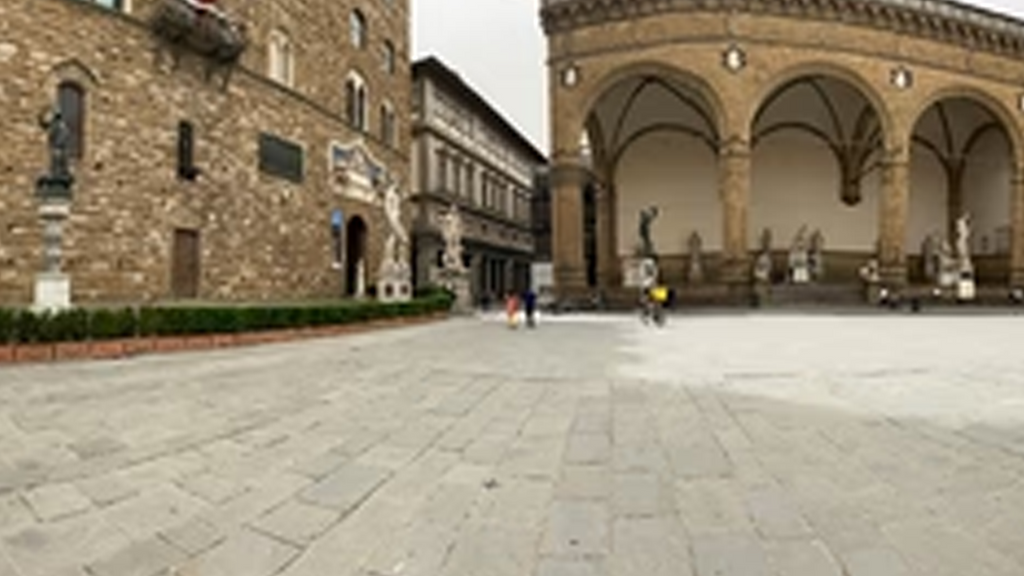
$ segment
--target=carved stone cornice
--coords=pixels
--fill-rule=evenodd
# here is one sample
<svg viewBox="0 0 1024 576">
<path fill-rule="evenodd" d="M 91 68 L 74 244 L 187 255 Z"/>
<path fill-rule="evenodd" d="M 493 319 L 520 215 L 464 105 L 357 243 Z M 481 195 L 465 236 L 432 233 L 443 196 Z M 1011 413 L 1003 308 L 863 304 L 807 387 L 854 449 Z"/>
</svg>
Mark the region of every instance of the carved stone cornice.
<svg viewBox="0 0 1024 576">
<path fill-rule="evenodd" d="M 1014 56 L 1024 56 L 1024 21 L 948 0 L 542 0 L 541 16 L 545 32 L 549 35 L 593 25 L 673 12 L 742 12 L 832 22 L 873 28 L 930 39 L 973 49 Z"/>
</svg>

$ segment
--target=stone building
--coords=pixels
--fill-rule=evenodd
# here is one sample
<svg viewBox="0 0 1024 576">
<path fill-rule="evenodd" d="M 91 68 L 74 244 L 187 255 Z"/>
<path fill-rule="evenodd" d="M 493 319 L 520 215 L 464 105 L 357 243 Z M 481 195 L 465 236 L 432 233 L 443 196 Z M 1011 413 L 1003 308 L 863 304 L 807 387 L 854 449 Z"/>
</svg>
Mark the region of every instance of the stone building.
<svg viewBox="0 0 1024 576">
<path fill-rule="evenodd" d="M 801 230 L 819 232 L 825 266 L 821 284 L 859 289 L 864 262 L 878 262 L 878 289 L 919 292 L 931 289 L 925 258 L 934 243 L 956 244 L 956 221 L 967 213 L 974 224 L 969 243 L 980 291 L 1001 299 L 1024 281 L 1024 21 L 943 0 L 761 0 L 716 2 L 643 0 L 542 0 L 541 14 L 549 45 L 553 236 L 556 282 L 562 295 L 583 297 L 598 290 L 636 297 L 624 286 L 638 246 L 638 212 L 649 206 L 660 207 L 651 232 L 664 280 L 683 295 L 735 301 L 749 293 L 753 262 L 765 239 L 774 269 L 785 269 L 787 253 Z M 700 247 L 701 281 L 691 281 L 689 270 L 694 245 Z"/>
<path fill-rule="evenodd" d="M 45 136 L 36 122 L 41 110 L 59 101 L 71 128 L 76 186 L 65 238 L 65 268 L 71 277 L 74 303 L 132 303 L 170 299 L 248 300 L 329 297 L 371 289 L 383 242 L 382 188 L 395 183 L 408 186 L 409 13 L 407 0 L 221 0 L 208 8 L 188 0 L 4 0 L 0 5 L 0 127 L 5 147 L 0 163 L 0 305 L 26 304 L 32 300 L 33 278 L 43 261 L 34 182 L 47 165 Z"/>
<path fill-rule="evenodd" d="M 531 199 L 536 173 L 547 162 L 538 150 L 456 73 L 435 58 L 431 57 L 413 63 L 413 136 L 412 167 L 414 212 L 415 280 L 419 287 L 433 283 L 435 272 L 441 263 L 443 244 L 437 218 L 454 204 L 458 206 L 463 220 L 466 267 L 471 270 L 471 291 L 476 300 L 498 297 L 511 290 L 522 291 L 529 285 L 529 273 L 534 251 L 534 242 L 531 225 Z"/>
</svg>

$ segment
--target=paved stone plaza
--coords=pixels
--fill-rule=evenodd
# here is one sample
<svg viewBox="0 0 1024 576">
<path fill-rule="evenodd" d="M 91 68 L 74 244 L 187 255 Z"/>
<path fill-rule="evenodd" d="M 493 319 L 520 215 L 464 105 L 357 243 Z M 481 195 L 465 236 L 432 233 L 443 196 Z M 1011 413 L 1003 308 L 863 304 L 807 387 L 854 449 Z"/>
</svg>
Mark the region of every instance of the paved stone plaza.
<svg viewBox="0 0 1024 576">
<path fill-rule="evenodd" d="M 682 576 L 1021 576 L 1024 566 L 1024 318 L 1007 316 L 859 316 L 731 315 L 675 317 L 666 329 L 645 328 L 633 317 L 555 318 L 534 332 L 510 331 L 498 321 L 477 319 L 300 343 L 105 362 L 0 368 L 0 576 L 402 576 Z"/>
</svg>

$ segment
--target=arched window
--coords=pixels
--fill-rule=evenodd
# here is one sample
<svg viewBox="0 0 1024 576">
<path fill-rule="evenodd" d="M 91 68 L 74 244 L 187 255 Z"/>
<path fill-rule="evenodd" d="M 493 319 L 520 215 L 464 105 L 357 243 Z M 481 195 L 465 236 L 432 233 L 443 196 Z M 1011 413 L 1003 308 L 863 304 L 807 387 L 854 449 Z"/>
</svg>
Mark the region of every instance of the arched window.
<svg viewBox="0 0 1024 576">
<path fill-rule="evenodd" d="M 380 106 L 380 135 L 383 142 L 390 146 L 396 145 L 396 136 L 395 115 L 394 110 L 390 103 L 386 102 Z"/>
<path fill-rule="evenodd" d="M 357 9 L 352 11 L 350 15 L 350 31 L 351 41 L 353 46 L 360 49 L 365 48 L 367 41 L 367 27 L 366 20 L 362 12 Z"/>
<path fill-rule="evenodd" d="M 386 73 L 390 74 L 394 74 L 396 69 L 396 58 L 394 46 L 390 40 L 385 40 L 383 48 L 383 68 Z"/>
<path fill-rule="evenodd" d="M 82 158 L 83 154 L 85 138 L 85 90 L 78 84 L 71 81 L 63 81 L 58 86 L 58 105 L 61 111 L 63 119 L 69 131 L 69 157 L 78 159 Z"/>
<path fill-rule="evenodd" d="M 355 73 L 350 73 L 345 85 L 346 105 L 346 118 L 349 124 L 354 128 L 358 130 L 365 131 L 367 127 L 368 123 L 367 92 L 365 83 L 361 77 Z"/>
<path fill-rule="evenodd" d="M 268 74 L 271 79 L 286 86 L 292 86 L 294 73 L 293 68 L 293 55 L 291 42 L 289 36 L 281 30 L 275 30 L 270 33 L 268 45 Z"/>
</svg>

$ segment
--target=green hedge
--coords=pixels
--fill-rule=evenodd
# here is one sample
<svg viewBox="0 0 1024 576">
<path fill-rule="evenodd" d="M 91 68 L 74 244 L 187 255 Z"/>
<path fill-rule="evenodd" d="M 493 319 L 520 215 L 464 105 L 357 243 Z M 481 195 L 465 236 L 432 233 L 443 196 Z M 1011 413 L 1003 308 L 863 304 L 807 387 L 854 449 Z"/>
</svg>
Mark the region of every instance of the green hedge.
<svg viewBox="0 0 1024 576">
<path fill-rule="evenodd" d="M 449 310 L 453 301 L 451 295 L 443 291 L 430 291 L 407 303 L 345 302 L 326 304 L 257 306 L 154 307 L 114 309 L 75 309 L 53 313 L 37 313 L 26 310 L 0 309 L 0 344 L 15 343 L 43 343 L 93 341 L 149 336 L 172 336 L 222 334 L 349 324 L 389 318 L 421 315 Z"/>
</svg>

